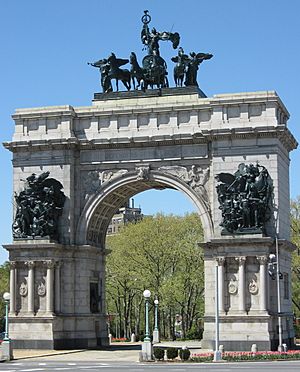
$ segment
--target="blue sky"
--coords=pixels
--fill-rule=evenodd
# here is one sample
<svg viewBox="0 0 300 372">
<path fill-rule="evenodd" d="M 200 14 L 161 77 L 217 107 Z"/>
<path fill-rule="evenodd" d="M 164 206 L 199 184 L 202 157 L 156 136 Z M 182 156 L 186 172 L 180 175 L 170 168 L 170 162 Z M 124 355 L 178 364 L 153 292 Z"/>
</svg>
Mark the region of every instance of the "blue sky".
<svg viewBox="0 0 300 372">
<path fill-rule="evenodd" d="M 202 64 L 198 74 L 198 80 L 201 88 L 209 97 L 214 94 L 266 90 L 276 90 L 291 114 L 288 126 L 299 142 L 300 136 L 300 99 L 299 95 L 300 79 L 300 29 L 299 24 L 300 0 L 213 0 L 206 1 L 194 0 L 151 0 L 108 1 L 94 0 L 11 0 L 0 2 L 0 42 L 1 48 L 0 71 L 0 108 L 1 142 L 10 141 L 15 127 L 10 115 L 16 108 L 70 104 L 74 106 L 90 105 L 94 92 L 100 91 L 98 71 L 86 63 L 108 56 L 113 50 L 119 58 L 128 58 L 131 51 L 135 51 L 140 61 L 144 53 L 140 40 L 141 18 L 145 9 L 149 10 L 152 17 L 151 25 L 162 31 L 178 31 L 181 36 L 181 44 L 185 51 L 208 52 L 215 56 Z M 0 243 L 11 243 L 12 203 L 12 173 L 11 154 L 1 146 L 0 151 L 1 162 Z M 181 214 L 194 208 L 178 191 L 148 193 L 136 196 L 136 204 L 141 204 L 145 214 L 160 212 Z M 298 171 L 300 160 L 300 149 L 291 153 L 291 197 L 295 198 L 300 192 Z M 168 42 L 161 44 L 161 53 L 168 64 L 170 73 L 173 67 L 170 58 L 176 54 Z M 6 251 L 0 249 L 0 263 L 7 258 Z"/>
</svg>

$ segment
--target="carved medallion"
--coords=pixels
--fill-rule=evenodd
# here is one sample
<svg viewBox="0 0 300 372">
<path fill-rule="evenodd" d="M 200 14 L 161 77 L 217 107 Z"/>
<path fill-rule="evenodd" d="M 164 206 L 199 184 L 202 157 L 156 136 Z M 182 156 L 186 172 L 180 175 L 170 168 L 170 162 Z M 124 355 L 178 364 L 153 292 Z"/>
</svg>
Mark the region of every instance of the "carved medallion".
<svg viewBox="0 0 300 372">
<path fill-rule="evenodd" d="M 46 295 L 46 287 L 44 283 L 42 281 L 39 285 L 38 283 L 37 292 L 40 297 L 42 297 Z"/>
<path fill-rule="evenodd" d="M 228 286 L 228 290 L 229 294 L 233 295 L 237 294 L 238 290 L 238 284 L 235 276 L 232 276 L 230 279 Z"/>
<path fill-rule="evenodd" d="M 258 293 L 258 285 L 256 280 L 255 279 L 251 279 L 249 283 L 248 289 L 249 287 L 249 292 L 254 295 Z"/>
<path fill-rule="evenodd" d="M 19 293 L 22 297 L 26 297 L 28 293 L 28 288 L 27 283 L 23 282 L 22 282 L 19 289 Z"/>
</svg>

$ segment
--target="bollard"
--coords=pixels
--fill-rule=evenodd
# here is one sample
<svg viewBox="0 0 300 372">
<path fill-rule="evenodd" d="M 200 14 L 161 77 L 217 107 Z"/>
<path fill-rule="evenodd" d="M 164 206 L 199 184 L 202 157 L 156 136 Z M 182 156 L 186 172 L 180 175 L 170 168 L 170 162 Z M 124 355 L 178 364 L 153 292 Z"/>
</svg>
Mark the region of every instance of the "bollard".
<svg viewBox="0 0 300 372">
<path fill-rule="evenodd" d="M 257 353 L 258 349 L 256 344 L 252 344 L 251 348 L 251 352 L 253 353 Z"/>
<path fill-rule="evenodd" d="M 134 333 L 132 333 L 131 336 L 131 343 L 137 342 L 136 341 L 136 337 Z"/>
<path fill-rule="evenodd" d="M 220 344 L 222 345 L 219 345 L 219 350 L 223 355 L 224 351 L 224 345 Z"/>
<path fill-rule="evenodd" d="M 112 334 L 110 334 L 108 335 L 109 341 L 109 346 L 112 342 Z"/>
<path fill-rule="evenodd" d="M 288 351 L 287 346 L 288 345 L 284 343 L 282 344 L 283 350 L 283 352 L 287 352 Z"/>
</svg>

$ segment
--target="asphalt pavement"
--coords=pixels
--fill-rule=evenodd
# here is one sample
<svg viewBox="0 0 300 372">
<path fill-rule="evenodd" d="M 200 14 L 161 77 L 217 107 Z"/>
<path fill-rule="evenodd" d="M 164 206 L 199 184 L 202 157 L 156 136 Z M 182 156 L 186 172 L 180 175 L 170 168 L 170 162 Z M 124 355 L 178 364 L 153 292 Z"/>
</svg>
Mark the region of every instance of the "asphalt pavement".
<svg viewBox="0 0 300 372">
<path fill-rule="evenodd" d="M 226 362 L 214 363 L 184 363 L 180 361 L 170 362 L 139 362 L 139 353 L 141 349 L 141 344 L 120 343 L 114 344 L 105 350 L 61 350 L 57 351 L 51 350 L 14 350 L 14 360 L 4 363 L 0 363 L 0 371 L 7 372 L 72 371 L 107 371 L 111 372 L 130 371 L 130 372 L 141 371 L 165 372 L 170 371 L 178 372 L 191 371 L 205 371 L 209 370 L 221 372 L 233 371 L 260 372 L 258 371 L 287 372 L 300 372 L 300 361 L 242 362 L 230 363 Z M 204 353 L 210 351 L 200 349 L 199 342 L 172 342 L 158 344 L 161 347 L 175 346 L 179 348 L 186 345 L 194 354 Z"/>
<path fill-rule="evenodd" d="M 144 371 L 149 372 L 166 372 L 170 371 L 179 372 L 208 371 L 227 372 L 234 371 L 257 372 L 261 371 L 284 372 L 300 372 L 300 361 L 264 362 L 254 362 L 250 363 L 246 362 L 240 363 L 209 363 L 194 364 L 180 363 L 168 363 L 164 364 L 158 363 L 143 363 L 133 362 L 129 363 L 111 362 L 106 363 L 100 362 L 56 362 L 47 360 L 41 361 L 25 360 L 23 361 L 13 361 L 6 363 L 2 363 L 0 366 L 0 370 L 4 372 L 36 372 L 43 371 L 47 372 L 52 371 L 87 371 L 94 372 L 98 371 L 119 372 L 121 371 L 140 372 Z"/>
</svg>

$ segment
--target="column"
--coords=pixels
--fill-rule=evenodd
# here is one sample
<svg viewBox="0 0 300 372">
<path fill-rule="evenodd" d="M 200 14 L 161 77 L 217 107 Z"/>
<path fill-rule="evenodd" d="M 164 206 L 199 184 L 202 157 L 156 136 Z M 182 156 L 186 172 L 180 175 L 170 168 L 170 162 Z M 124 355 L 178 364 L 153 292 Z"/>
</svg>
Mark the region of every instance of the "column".
<svg viewBox="0 0 300 372">
<path fill-rule="evenodd" d="M 17 274 L 16 276 L 17 271 L 16 267 L 16 263 L 15 261 L 11 261 L 10 264 L 10 313 L 11 315 L 15 314 L 16 310 L 16 280 Z"/>
<path fill-rule="evenodd" d="M 25 264 L 28 268 L 28 280 L 27 278 L 28 286 L 28 313 L 34 314 L 34 272 L 35 262 L 33 261 L 29 261 L 25 262 Z"/>
<path fill-rule="evenodd" d="M 54 310 L 54 293 L 53 289 L 54 279 L 54 266 L 55 264 L 53 260 L 52 260 L 43 261 L 47 268 L 46 283 L 46 312 L 53 314 Z"/>
<path fill-rule="evenodd" d="M 56 262 L 55 267 L 55 313 L 60 313 L 61 311 L 61 287 L 60 278 L 61 272 L 60 274 L 61 266 L 61 262 Z"/>
<path fill-rule="evenodd" d="M 246 310 L 245 291 L 245 267 L 246 257 L 244 256 L 242 256 L 237 258 L 239 265 L 239 281 L 238 285 L 239 301 L 239 310 L 243 312 L 247 311 Z"/>
<path fill-rule="evenodd" d="M 259 262 L 260 266 L 260 270 L 259 274 L 260 280 L 260 291 L 259 289 L 260 297 L 260 310 L 262 311 L 266 311 L 267 309 L 267 274 L 267 266 L 268 258 L 265 256 L 258 256 L 257 258 Z"/>
<path fill-rule="evenodd" d="M 219 297 L 218 295 L 219 305 L 219 310 L 220 312 L 224 312 L 225 311 L 224 300 L 224 282 L 225 278 L 224 275 L 224 271 L 225 257 L 219 257 L 215 260 L 217 260 L 218 268 L 218 291 Z"/>
</svg>

